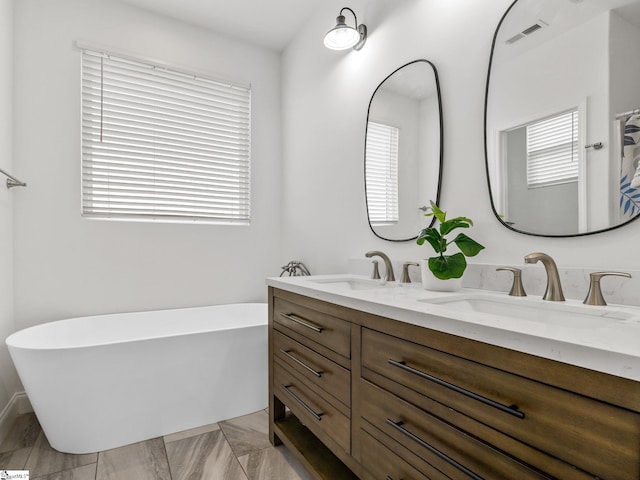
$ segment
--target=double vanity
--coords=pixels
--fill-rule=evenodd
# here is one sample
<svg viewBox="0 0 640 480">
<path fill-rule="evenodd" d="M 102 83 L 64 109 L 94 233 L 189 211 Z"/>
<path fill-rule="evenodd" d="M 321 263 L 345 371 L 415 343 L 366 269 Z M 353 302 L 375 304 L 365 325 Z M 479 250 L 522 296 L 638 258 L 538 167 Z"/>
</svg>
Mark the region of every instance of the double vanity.
<svg viewBox="0 0 640 480">
<path fill-rule="evenodd" d="M 499 479 L 628 480 L 640 477 L 640 307 L 590 306 L 574 300 L 552 302 L 536 297 L 513 297 L 504 293 L 467 289 L 452 293 L 430 292 L 415 284 L 404 285 L 347 274 L 269 279 L 269 308 L 270 436 L 273 444 L 284 443 L 317 479 L 410 480 L 439 479 Z"/>
<path fill-rule="evenodd" d="M 619 272 L 567 273 L 568 279 L 591 280 L 585 302 L 564 299 L 557 268 L 547 255 L 531 254 L 524 263 L 544 263 L 548 282 L 544 298 L 525 296 L 519 269 L 503 268 L 514 272 L 512 294 L 469 289 L 451 293 L 426 292 L 420 285 L 385 282 L 355 275 L 310 276 L 269 279 L 270 438 L 274 445 L 284 443 L 317 479 L 408 480 L 444 479 L 463 480 L 640 480 L 640 307 L 607 306 L 599 285 L 603 275 L 630 276 Z M 640 192 L 628 181 L 640 167 L 637 162 L 640 142 L 635 135 L 640 114 L 636 79 L 640 57 L 625 54 L 640 38 L 640 0 L 559 1 L 555 0 L 514 0 L 500 20 L 492 42 L 485 97 L 485 159 L 492 209 L 499 223 L 514 232 L 543 237 L 576 237 L 621 228 L 640 217 Z M 393 71 L 375 90 L 368 108 L 364 171 L 369 227 L 378 238 L 395 242 L 412 241 L 424 226 L 428 200 L 440 201 L 443 160 L 443 109 L 437 70 L 431 62 L 417 59 Z M 626 286 L 606 292 L 608 297 L 623 298 L 632 287 Z M 624 269 L 637 267 L 636 258 L 629 254 Z M 389 280 L 390 263 L 384 256 Z"/>
</svg>

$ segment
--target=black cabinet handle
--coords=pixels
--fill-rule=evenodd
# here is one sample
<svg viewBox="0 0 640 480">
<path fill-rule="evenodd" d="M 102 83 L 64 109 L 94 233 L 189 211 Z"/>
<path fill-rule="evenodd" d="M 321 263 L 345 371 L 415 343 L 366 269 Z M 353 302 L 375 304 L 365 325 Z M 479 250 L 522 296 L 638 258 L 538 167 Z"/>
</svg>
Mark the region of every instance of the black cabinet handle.
<svg viewBox="0 0 640 480">
<path fill-rule="evenodd" d="M 495 401 L 438 378 L 421 371 L 408 366 L 404 363 L 389 359 L 388 363 L 403 370 L 447 388 L 487 405 L 497 409 L 503 412 L 514 416 L 520 419 L 525 419 L 525 413 L 517 409 L 517 406 L 508 406 Z"/>
<path fill-rule="evenodd" d="M 444 453 L 437 449 L 414 434 L 402 427 L 402 422 L 395 422 L 387 418 L 386 423 L 398 431 L 423 447 L 444 461 L 448 463 L 474 480 L 485 480 L 484 478 L 478 475 Z"/>
<path fill-rule="evenodd" d="M 281 313 L 281 316 L 298 324 L 314 331 L 318 333 L 322 333 L 323 327 L 317 325 L 309 321 L 298 316 L 293 314 Z"/>
<path fill-rule="evenodd" d="M 290 359 L 304 368 L 319 378 L 321 377 L 323 372 L 316 371 L 316 370 L 307 365 L 303 362 L 290 353 L 290 351 L 286 351 L 282 349 L 280 349 L 281 354 L 282 353 Z"/>
<path fill-rule="evenodd" d="M 282 384 L 281 387 L 295 400 L 306 410 L 317 420 L 320 421 L 322 420 L 321 415 L 322 417 L 323 413 L 317 413 L 309 406 L 298 396 L 291 390 L 290 391 L 291 386 Z"/>
</svg>

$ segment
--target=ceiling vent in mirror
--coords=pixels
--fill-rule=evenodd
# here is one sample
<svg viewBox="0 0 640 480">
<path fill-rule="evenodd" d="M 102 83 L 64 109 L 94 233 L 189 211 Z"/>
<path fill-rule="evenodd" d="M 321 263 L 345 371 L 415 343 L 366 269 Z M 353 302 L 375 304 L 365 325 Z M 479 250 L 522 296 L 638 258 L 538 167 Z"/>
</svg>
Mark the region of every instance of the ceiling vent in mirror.
<svg viewBox="0 0 640 480">
<path fill-rule="evenodd" d="M 542 29 L 543 28 L 548 26 L 548 24 L 542 20 L 538 20 L 537 22 L 530 26 L 526 28 L 520 32 L 506 40 L 505 44 L 512 44 Z"/>
</svg>

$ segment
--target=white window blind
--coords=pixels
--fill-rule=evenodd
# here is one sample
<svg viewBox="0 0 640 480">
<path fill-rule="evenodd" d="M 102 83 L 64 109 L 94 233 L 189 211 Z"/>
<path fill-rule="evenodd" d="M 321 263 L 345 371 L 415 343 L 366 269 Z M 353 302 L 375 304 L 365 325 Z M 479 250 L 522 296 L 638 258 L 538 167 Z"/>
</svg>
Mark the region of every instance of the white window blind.
<svg viewBox="0 0 640 480">
<path fill-rule="evenodd" d="M 578 110 L 568 112 L 537 122 L 530 124 L 526 127 L 527 147 L 527 181 L 529 187 L 540 187 L 577 181 L 579 164 L 578 159 Z"/>
<path fill-rule="evenodd" d="M 378 225 L 393 224 L 398 222 L 398 146 L 399 128 L 378 123 L 368 122 L 367 129 L 366 154 L 366 181 L 367 203 L 369 218 L 372 225 Z"/>
<path fill-rule="evenodd" d="M 94 218 L 249 224 L 250 218 L 250 88 L 230 85 L 133 60 L 84 50 L 82 56 L 82 215 Z"/>
</svg>

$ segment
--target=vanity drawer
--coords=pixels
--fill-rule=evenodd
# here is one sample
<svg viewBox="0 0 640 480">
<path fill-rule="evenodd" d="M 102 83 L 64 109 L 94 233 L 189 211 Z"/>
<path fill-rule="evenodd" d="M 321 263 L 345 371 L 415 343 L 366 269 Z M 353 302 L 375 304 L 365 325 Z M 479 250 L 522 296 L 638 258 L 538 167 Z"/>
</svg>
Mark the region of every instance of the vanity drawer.
<svg viewBox="0 0 640 480">
<path fill-rule="evenodd" d="M 386 387 L 402 397 L 403 386 L 428 397 L 497 430 L 573 465 L 577 465 L 594 475 L 611 480 L 640 479 L 640 450 L 636 441 L 640 435 L 640 416 L 636 413 L 500 370 L 372 330 L 363 329 L 362 348 L 363 377 L 375 382 L 377 374 L 392 380 Z"/>
<path fill-rule="evenodd" d="M 472 479 L 511 480 L 548 480 L 552 478 L 515 459 L 496 448 L 472 436 L 378 387 L 361 379 L 362 396 L 369 400 L 362 403 L 361 410 L 362 418 L 385 434 L 379 437 L 383 443 L 396 442 L 403 448 L 401 456 L 407 460 L 414 454 L 450 478 L 464 480 Z"/>
<path fill-rule="evenodd" d="M 275 330 L 273 334 L 274 348 L 274 355 L 300 376 L 317 385 L 321 390 L 325 391 L 347 406 L 351 404 L 350 385 L 350 372 L 344 368 L 289 337 Z"/>
<path fill-rule="evenodd" d="M 344 414 L 328 400 L 313 390 L 291 371 L 281 365 L 279 361 L 274 361 L 273 366 L 273 391 L 300 421 L 305 425 L 322 441 L 329 444 L 334 443 L 345 452 L 350 452 L 350 418 Z"/>
<path fill-rule="evenodd" d="M 449 478 L 431 466 L 428 476 L 422 473 L 394 453 L 365 430 L 362 430 L 360 435 L 362 452 L 362 464 L 370 475 L 369 480 L 449 480 Z"/>
<path fill-rule="evenodd" d="M 274 297 L 274 327 L 286 334 L 293 332 L 304 338 L 299 340 L 314 350 L 318 350 L 315 345 L 327 348 L 346 358 L 350 358 L 351 354 L 350 335 L 350 324 L 341 319 L 310 308 L 276 297 Z M 308 343 L 303 339 L 309 339 L 314 343 Z"/>
</svg>

